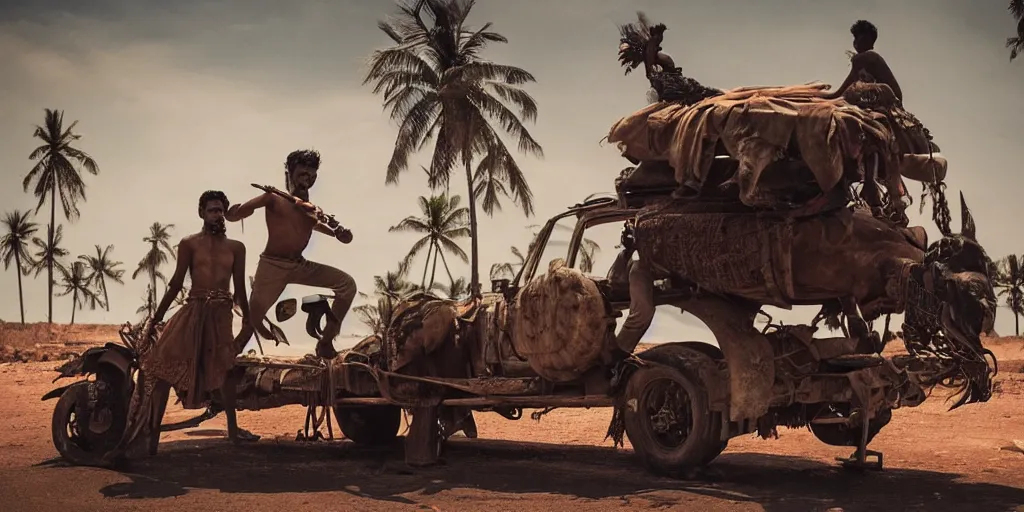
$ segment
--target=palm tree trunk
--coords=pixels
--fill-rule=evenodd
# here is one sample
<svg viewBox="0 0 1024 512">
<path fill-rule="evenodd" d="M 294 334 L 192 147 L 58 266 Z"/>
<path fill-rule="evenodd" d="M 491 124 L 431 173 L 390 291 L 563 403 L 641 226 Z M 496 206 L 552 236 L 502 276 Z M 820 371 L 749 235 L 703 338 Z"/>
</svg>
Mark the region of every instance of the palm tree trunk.
<svg viewBox="0 0 1024 512">
<path fill-rule="evenodd" d="M 481 296 L 480 289 L 478 262 L 478 237 L 477 214 L 475 206 L 475 199 L 473 177 L 470 157 L 464 158 L 468 192 L 468 206 L 470 218 L 471 244 L 471 265 L 470 298 L 477 298 Z"/>
<path fill-rule="evenodd" d="M 149 315 L 151 319 L 155 313 L 156 293 L 156 273 L 155 268 L 151 270 L 150 275 L 151 281 L 150 286 L 151 286 L 150 290 L 149 305 Z"/>
<path fill-rule="evenodd" d="M 53 274 L 53 250 L 55 223 L 55 208 L 57 181 L 55 173 L 54 175 L 54 181 L 51 185 L 51 220 L 48 235 L 49 249 L 50 253 L 47 258 L 48 276 L 48 313 L 47 320 L 48 324 L 52 324 L 53 302 L 53 287 L 54 283 Z"/>
<path fill-rule="evenodd" d="M 454 286 L 455 281 L 453 277 L 447 264 L 446 259 L 442 252 L 441 256 L 442 262 L 448 276 L 453 286 Z"/>
<path fill-rule="evenodd" d="M 1015 311 L 1015 332 L 1017 337 L 1020 337 L 1019 316 L 1018 312 Z"/>
<path fill-rule="evenodd" d="M 105 280 L 101 274 L 99 277 L 99 283 L 103 293 L 105 309 L 109 312 L 109 302 L 108 293 L 105 284 Z"/>
<path fill-rule="evenodd" d="M 22 280 L 22 267 L 20 260 L 19 251 L 14 251 L 16 265 L 19 299 L 21 320 L 21 324 L 25 325 L 24 301 L 23 297 Z"/>
<path fill-rule="evenodd" d="M 434 259 L 432 267 L 431 275 L 430 280 L 430 287 L 433 288 L 435 281 L 435 277 L 437 268 L 438 256 L 439 254 L 443 258 L 442 250 L 435 242 L 434 251 Z"/>
<path fill-rule="evenodd" d="M 433 249 L 433 245 L 429 245 L 427 253 L 423 273 L 421 281 L 421 288 L 425 289 L 426 283 L 427 270 L 428 270 Z"/>
<path fill-rule="evenodd" d="M 76 289 L 73 294 L 73 298 L 72 311 L 70 325 L 74 325 L 75 315 L 77 308 L 77 289 Z"/>
</svg>

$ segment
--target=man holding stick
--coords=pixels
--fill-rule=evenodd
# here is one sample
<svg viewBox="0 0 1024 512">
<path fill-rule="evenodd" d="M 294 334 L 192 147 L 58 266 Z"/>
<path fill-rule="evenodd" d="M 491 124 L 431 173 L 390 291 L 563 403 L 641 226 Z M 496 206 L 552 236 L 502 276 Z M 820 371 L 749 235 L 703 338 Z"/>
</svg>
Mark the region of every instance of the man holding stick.
<svg viewBox="0 0 1024 512">
<path fill-rule="evenodd" d="M 273 335 L 262 325 L 266 314 L 288 284 L 297 284 L 331 289 L 335 295 L 332 310 L 322 337 L 316 345 L 316 356 L 333 359 L 337 354 L 332 342 L 340 331 L 341 325 L 355 298 L 357 290 L 354 279 L 346 273 L 330 266 L 306 260 L 302 255 L 314 231 L 329 235 L 346 244 L 352 241 L 352 233 L 318 211 L 309 201 L 309 191 L 315 182 L 320 164 L 320 155 L 314 150 L 297 150 L 288 155 L 285 162 L 286 194 L 269 187 L 264 188 L 265 192 L 242 204 L 231 205 L 225 217 L 228 222 L 236 222 L 251 216 L 256 209 L 263 208 L 268 232 L 268 241 L 258 263 L 249 300 L 251 325 L 264 338 L 273 339 Z"/>
</svg>

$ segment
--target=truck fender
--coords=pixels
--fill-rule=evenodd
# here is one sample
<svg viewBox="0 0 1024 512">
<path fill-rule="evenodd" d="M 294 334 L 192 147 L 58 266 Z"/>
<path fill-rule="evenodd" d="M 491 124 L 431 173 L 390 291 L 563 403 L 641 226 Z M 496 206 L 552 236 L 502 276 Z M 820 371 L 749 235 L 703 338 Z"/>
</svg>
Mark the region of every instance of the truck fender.
<svg viewBox="0 0 1024 512">
<path fill-rule="evenodd" d="M 696 341 L 663 343 L 635 355 L 641 360 L 666 365 L 686 372 L 700 380 L 707 390 L 711 409 L 718 411 L 727 411 L 729 402 L 729 374 L 722 352 L 718 347 L 704 342 Z"/>
</svg>

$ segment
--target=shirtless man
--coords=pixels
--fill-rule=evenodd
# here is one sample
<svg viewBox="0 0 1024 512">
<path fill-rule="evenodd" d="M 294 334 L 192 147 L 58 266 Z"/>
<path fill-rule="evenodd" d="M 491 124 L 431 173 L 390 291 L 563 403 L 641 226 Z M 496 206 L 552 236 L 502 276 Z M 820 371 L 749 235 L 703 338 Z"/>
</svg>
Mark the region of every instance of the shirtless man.
<svg viewBox="0 0 1024 512">
<path fill-rule="evenodd" d="M 865 20 L 860 20 L 852 25 L 850 31 L 854 38 L 853 45 L 857 53 L 851 58 L 851 70 L 844 82 L 833 92 L 823 97 L 827 99 L 836 99 L 842 97 L 845 91 L 857 81 L 885 84 L 889 86 L 898 100 L 902 103 L 903 99 L 902 91 L 891 70 L 884 59 L 873 49 L 878 36 L 877 29 L 872 23 Z"/>
<path fill-rule="evenodd" d="M 341 270 L 304 259 L 302 255 L 314 231 L 329 235 L 346 244 L 352 241 L 352 232 L 340 226 L 335 230 L 315 220 L 307 213 L 313 209 L 309 202 L 309 190 L 315 182 L 320 164 L 320 154 L 311 150 L 297 150 L 288 155 L 284 164 L 287 190 L 302 201 L 293 202 L 272 193 L 264 193 L 242 204 L 231 205 L 225 217 L 227 221 L 235 222 L 251 216 L 257 208 L 264 208 L 268 239 L 255 273 L 250 301 L 251 315 L 250 325 L 263 337 L 273 340 L 273 334 L 262 324 L 266 314 L 288 284 L 297 284 L 331 289 L 335 294 L 332 310 L 323 334 L 316 347 L 316 356 L 333 359 L 337 354 L 332 342 L 339 333 L 341 325 L 357 293 L 356 285 L 352 277 Z M 251 332 L 245 332 L 246 340 Z"/>
<path fill-rule="evenodd" d="M 249 321 L 249 308 L 245 290 L 245 247 L 241 242 L 227 238 L 224 217 L 229 200 L 222 191 L 206 191 L 200 196 L 198 212 L 204 223 L 202 231 L 182 239 L 178 246 L 177 265 L 166 291 L 150 322 L 144 340 L 152 339 L 156 326 L 181 291 L 186 273 L 190 275 L 192 284 L 187 303 L 176 312 L 166 324 L 149 350 L 143 349 L 140 364 L 144 378 L 132 400 L 131 415 L 122 446 L 127 446 L 141 434 L 149 440 L 149 452 L 154 455 L 159 438 L 160 426 L 171 387 L 175 389 L 185 409 L 200 409 L 213 393 L 218 392 L 227 417 L 228 437 L 233 443 L 257 441 L 260 437 L 238 428 L 235 411 L 235 395 L 238 376 L 235 371 L 235 360 L 247 340 L 232 336 L 233 304 L 237 302 L 242 312 L 243 333 Z"/>
</svg>

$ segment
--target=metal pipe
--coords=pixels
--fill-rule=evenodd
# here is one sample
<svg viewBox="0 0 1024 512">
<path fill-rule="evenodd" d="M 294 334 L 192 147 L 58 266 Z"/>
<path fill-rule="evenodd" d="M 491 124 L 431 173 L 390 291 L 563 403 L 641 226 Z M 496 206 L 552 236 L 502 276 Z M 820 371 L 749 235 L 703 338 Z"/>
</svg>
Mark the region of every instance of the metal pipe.
<svg viewBox="0 0 1024 512">
<path fill-rule="evenodd" d="M 477 407 L 501 405 L 508 405 L 526 408 L 541 408 L 550 407 L 571 408 L 608 407 L 613 405 L 612 397 L 600 396 L 549 397 L 539 396 L 517 396 L 515 397 L 479 397 L 446 399 L 442 401 L 440 405 L 453 406 Z M 378 397 L 343 397 L 335 400 L 335 404 L 351 406 L 370 405 L 395 405 L 394 401 Z"/>
</svg>

